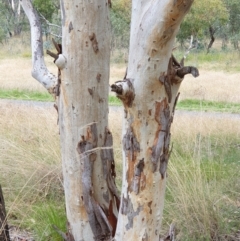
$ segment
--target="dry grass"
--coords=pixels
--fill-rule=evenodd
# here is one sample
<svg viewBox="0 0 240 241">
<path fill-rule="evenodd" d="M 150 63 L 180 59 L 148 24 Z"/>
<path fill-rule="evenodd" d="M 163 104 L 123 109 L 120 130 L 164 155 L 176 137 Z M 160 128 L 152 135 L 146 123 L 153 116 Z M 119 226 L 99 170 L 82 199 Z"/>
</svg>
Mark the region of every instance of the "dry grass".
<svg viewBox="0 0 240 241">
<path fill-rule="evenodd" d="M 0 88 L 11 89 L 25 89 L 29 90 L 42 91 L 40 92 L 46 91 L 44 87 L 37 82 L 36 80 L 31 77 L 32 62 L 30 58 L 16 57 L 18 58 L 10 58 L 0 59 Z M 57 74 L 57 70 L 52 61 L 48 56 L 46 59 L 46 63 L 48 67 L 51 72 Z"/>
<path fill-rule="evenodd" d="M 200 68 L 200 76 L 196 79 L 189 75 L 186 77 L 181 86 L 180 91 L 181 92 L 180 99 L 193 99 L 210 100 L 214 101 L 235 102 L 240 102 L 240 93 L 239 95 L 240 87 L 240 73 L 229 73 L 218 71 L 217 73 L 216 71 L 202 70 Z"/>
<path fill-rule="evenodd" d="M 59 185 L 55 186 L 55 183 L 59 183 L 61 174 L 60 161 L 60 155 L 58 141 L 58 133 L 55 120 L 56 114 L 52 111 L 41 108 L 36 108 L 30 109 L 26 107 L 19 107 L 1 104 L 0 109 L 0 168 L 0 181 L 3 187 L 3 190 L 6 196 L 6 201 L 10 217 L 18 222 L 24 221 L 24 218 L 28 215 L 27 211 L 30 205 L 38 200 L 45 199 L 48 194 L 53 190 L 59 193 Z"/>
<path fill-rule="evenodd" d="M 178 228 L 178 239 L 183 240 L 196 240 L 200 241 L 213 240 L 239 240 L 236 236 L 240 226 L 239 214 L 240 202 L 240 164 L 239 160 L 240 154 L 240 122 L 239 118 L 231 118 L 228 116 L 200 115 L 196 116 L 182 113 L 177 115 L 173 124 L 172 130 L 173 138 L 173 152 L 168 169 L 167 195 L 165 209 L 164 221 L 169 224 L 172 221 L 176 223 Z"/>
<path fill-rule="evenodd" d="M 210 235 L 220 236 L 224 234 L 230 235 L 223 224 L 227 220 L 230 224 L 238 222 L 234 227 L 240 223 L 233 212 L 237 211 L 239 207 L 240 184 L 239 151 L 240 128 L 239 120 L 227 117 L 219 118 L 203 115 L 197 116 L 181 113 L 177 113 L 172 129 L 174 148 L 168 171 L 168 184 L 164 222 L 176 221 L 180 230 L 179 235 L 184 241 L 186 236 L 199 237 L 201 233 L 204 239 L 188 239 L 192 240 L 205 240 Z M 61 183 L 61 171 L 58 127 L 56 123 L 57 116 L 54 108 L 21 106 L 6 104 L 2 101 L 0 107 L 0 179 L 6 199 L 7 208 L 11 222 L 21 225 L 22 222 L 34 223 L 32 208 L 40 202 L 46 204 L 52 200 L 63 202 L 63 193 Z M 110 128 L 113 132 L 114 140 L 114 147 L 118 178 L 117 181 L 119 188 L 121 181 L 121 133 L 122 119 L 118 110 L 114 109 L 110 111 Z M 236 149 L 235 156 L 231 156 L 229 148 Z M 226 215 L 222 210 L 228 209 Z M 214 240 L 229 240 L 221 238 Z M 48 208 L 43 208 L 39 210 L 48 210 Z M 43 219 L 43 223 L 37 225 L 45 225 Z M 219 161 L 216 164 L 216 157 Z M 233 229 L 232 234 L 237 230 Z"/>
</svg>

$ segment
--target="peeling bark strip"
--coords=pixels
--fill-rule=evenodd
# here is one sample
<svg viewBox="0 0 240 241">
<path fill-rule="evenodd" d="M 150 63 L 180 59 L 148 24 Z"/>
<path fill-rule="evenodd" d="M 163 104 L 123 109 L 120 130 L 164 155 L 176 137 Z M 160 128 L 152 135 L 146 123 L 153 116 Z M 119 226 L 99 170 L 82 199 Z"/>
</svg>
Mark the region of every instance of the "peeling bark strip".
<svg viewBox="0 0 240 241">
<path fill-rule="evenodd" d="M 140 189 L 140 185 L 141 175 L 143 171 L 144 165 L 144 158 L 140 160 L 139 160 L 138 164 L 135 167 L 134 178 L 132 184 L 132 190 L 136 193 L 134 194 L 138 194 Z"/>
<path fill-rule="evenodd" d="M 97 52 L 99 51 L 98 44 L 95 33 L 92 33 L 89 37 L 90 41 L 92 42 L 92 46 L 95 53 L 99 53 Z"/>
<path fill-rule="evenodd" d="M 135 91 L 132 83 L 133 81 L 133 79 L 126 79 L 119 81 L 115 82 L 115 84 L 111 85 L 111 91 L 115 92 L 117 97 L 122 101 L 125 109 L 132 106 L 133 101 L 135 97 Z"/>
<path fill-rule="evenodd" d="M 112 146 L 113 148 L 113 138 L 111 133 L 106 127 L 105 136 L 104 145 L 101 151 L 101 157 L 103 164 L 103 169 L 104 177 L 107 181 L 109 188 L 112 193 L 117 199 L 117 203 L 119 203 L 119 196 L 118 191 L 115 185 L 115 176 L 116 178 L 115 165 L 113 151 Z"/>
<path fill-rule="evenodd" d="M 94 162 L 97 156 L 95 152 L 91 151 L 97 146 L 98 139 L 97 134 L 97 127 L 95 122 L 88 128 L 86 137 L 82 136 L 82 140 L 78 143 L 77 150 L 80 155 L 83 162 L 83 173 L 81 178 L 83 187 L 83 201 L 87 212 L 90 225 L 94 235 L 96 241 L 104 240 L 108 240 L 112 235 L 112 229 L 108 223 L 107 217 L 98 203 L 94 200 L 93 195 L 92 179 L 93 167 Z"/>
<path fill-rule="evenodd" d="M 101 151 L 101 158 L 103 165 L 103 170 L 104 178 L 106 179 L 107 183 L 109 189 L 111 194 L 114 198 L 113 200 L 116 202 L 117 209 L 119 210 L 120 203 L 120 199 L 118 191 L 116 187 L 115 180 L 116 174 L 115 169 L 115 165 L 113 151 L 112 146 L 113 148 L 113 138 L 111 133 L 106 127 L 105 132 L 104 145 Z M 107 217 L 109 222 L 112 227 L 112 237 L 113 235 L 114 237 L 117 224 L 117 217 L 114 213 L 113 210 L 113 204 L 112 200 L 111 200 L 109 205 Z"/>
<path fill-rule="evenodd" d="M 7 222 L 7 217 L 6 212 L 4 199 L 2 189 L 0 184 L 0 240 L 3 241 L 10 241 L 9 230 Z"/>
<path fill-rule="evenodd" d="M 172 121 L 172 117 L 170 113 L 170 111 L 169 106 L 165 98 L 165 100 L 164 100 L 160 102 L 156 102 L 155 111 L 155 119 L 159 126 L 156 135 L 152 149 L 152 158 L 151 158 L 153 166 L 153 172 L 155 172 L 158 168 L 159 163 L 160 161 L 159 171 L 163 179 L 167 168 L 167 167 L 169 156 L 169 150 L 170 138 L 171 134 L 170 133 L 170 129 Z"/>
<path fill-rule="evenodd" d="M 128 223 L 126 225 L 126 229 L 128 230 L 132 228 L 133 226 L 133 221 L 134 217 L 135 217 L 142 211 L 142 207 L 140 206 L 139 205 L 136 211 L 134 211 L 133 205 L 130 198 L 129 199 L 129 195 L 127 198 L 122 197 L 122 203 L 121 210 L 121 214 L 126 215 L 128 219 Z"/>
<path fill-rule="evenodd" d="M 136 138 L 134 133 L 131 127 L 127 130 L 127 131 L 123 138 L 123 148 L 125 152 L 125 154 L 128 160 L 128 168 L 127 173 L 128 191 L 133 191 L 132 189 L 134 185 L 133 184 L 135 176 L 135 172 L 134 167 L 136 161 L 137 155 L 140 151 L 140 145 Z"/>
</svg>

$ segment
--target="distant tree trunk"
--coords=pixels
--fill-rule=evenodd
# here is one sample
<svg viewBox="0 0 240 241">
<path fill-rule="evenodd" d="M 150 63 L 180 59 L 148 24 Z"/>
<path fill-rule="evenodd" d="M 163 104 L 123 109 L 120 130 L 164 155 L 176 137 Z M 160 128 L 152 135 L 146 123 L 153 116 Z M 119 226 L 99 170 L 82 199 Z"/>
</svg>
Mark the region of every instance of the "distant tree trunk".
<svg viewBox="0 0 240 241">
<path fill-rule="evenodd" d="M 212 46 L 215 40 L 214 33 L 215 35 L 216 29 L 215 31 L 211 25 L 209 28 L 210 37 L 211 39 L 208 45 L 207 49 L 207 53 L 209 53 L 210 49 Z"/>
<path fill-rule="evenodd" d="M 7 220 L 6 212 L 4 199 L 2 189 L 0 184 L 0 241 L 10 241 L 9 231 L 8 227 Z"/>
<path fill-rule="evenodd" d="M 63 53 L 66 60 L 66 65 L 62 72 L 62 77 L 58 107 L 64 181 L 67 215 L 75 241 L 80 240 L 111 240 L 116 228 L 119 201 L 118 194 L 114 181 L 115 175 L 115 171 L 112 146 L 112 135 L 108 128 L 108 104 L 110 56 L 110 35 L 109 8 L 107 0 L 92 1 L 66 0 L 61 4 L 62 15 Z"/>
</svg>

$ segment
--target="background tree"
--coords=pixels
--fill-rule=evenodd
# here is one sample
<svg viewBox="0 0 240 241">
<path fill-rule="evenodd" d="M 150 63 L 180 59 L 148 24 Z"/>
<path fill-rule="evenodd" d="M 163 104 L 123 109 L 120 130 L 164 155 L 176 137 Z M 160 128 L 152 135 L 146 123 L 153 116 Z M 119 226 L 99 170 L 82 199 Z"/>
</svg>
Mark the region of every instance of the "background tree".
<svg viewBox="0 0 240 241">
<path fill-rule="evenodd" d="M 56 29 L 57 27 L 57 36 L 59 37 L 61 36 L 60 25 L 60 14 L 59 9 L 60 11 L 60 6 L 59 1 L 53 0 L 44 0 L 46 1 L 38 0 L 34 0 L 33 3 L 34 8 L 37 10 L 40 16 L 40 18 L 42 26 L 42 30 L 46 37 L 46 40 L 48 40 L 49 33 L 50 34 L 55 35 Z M 55 32 L 54 32 L 53 33 L 51 27 L 54 26 L 55 26 Z M 59 28 L 58 26 L 59 24 Z"/>
<path fill-rule="evenodd" d="M 111 45 L 112 49 L 123 49 L 123 48 L 127 49 L 129 44 L 130 25 L 131 17 L 131 1 L 129 0 L 113 0 L 112 3 L 112 7 L 110 13 L 111 24 L 112 36 L 112 41 Z"/>
<path fill-rule="evenodd" d="M 175 108 L 179 94 L 178 89 L 185 75 L 190 73 L 195 77 L 199 75 L 197 69 L 191 66 L 185 67 L 183 62 L 179 63 L 171 54 L 175 38 L 181 22 L 194 0 L 178 1 L 167 0 L 161 1 L 150 0 L 143 1 L 133 0 L 132 5 L 131 32 L 128 71 L 124 79 L 113 84 L 111 88 L 123 102 L 125 115 L 123 135 L 123 152 L 124 160 L 123 183 L 120 212 L 118 214 L 120 199 L 115 184 L 115 169 L 112 148 L 112 136 L 108 128 L 108 90 L 110 46 L 108 4 L 108 0 L 94 1 L 65 0 L 61 2 L 62 22 L 62 45 L 54 42 L 57 53 L 49 52 L 58 68 L 58 77 L 51 75 L 45 65 L 43 57 L 41 35 L 41 26 L 39 18 L 30 0 L 21 0 L 24 9 L 30 21 L 31 29 L 33 68 L 32 74 L 56 99 L 56 108 L 59 114 L 59 121 L 64 185 L 68 223 L 68 234 L 63 235 L 65 240 L 111 240 L 115 235 L 115 240 L 144 240 L 159 241 L 166 180 L 166 173 L 168 161 L 171 152 L 170 147 L 170 130 Z"/>
<path fill-rule="evenodd" d="M 186 39 L 190 38 L 192 35 L 195 41 L 203 39 L 206 35 L 210 36 L 210 41 L 207 49 L 211 48 L 214 41 L 214 35 L 217 30 L 224 24 L 228 21 L 228 12 L 222 0 L 216 0 L 208 1 L 204 0 L 202 1 L 195 1 L 191 9 L 181 25 L 180 30 L 177 36 L 178 41 L 183 45 Z"/>
<path fill-rule="evenodd" d="M 7 1 L 9 0 L 2 0 L 0 3 L 0 14 L 2 31 L 7 35 L 10 37 L 20 35 L 26 22 L 25 21 L 25 15 L 21 10 L 20 6 L 20 2 L 17 0 Z"/>
<path fill-rule="evenodd" d="M 221 35 L 220 36 L 222 37 L 223 41 L 223 45 L 229 40 L 230 40 L 234 48 L 235 49 L 239 49 L 240 33 L 240 28 L 239 24 L 240 20 L 240 10 L 239 1 L 235 0 L 223 0 L 228 11 L 229 15 L 228 23 L 222 27 Z"/>
</svg>

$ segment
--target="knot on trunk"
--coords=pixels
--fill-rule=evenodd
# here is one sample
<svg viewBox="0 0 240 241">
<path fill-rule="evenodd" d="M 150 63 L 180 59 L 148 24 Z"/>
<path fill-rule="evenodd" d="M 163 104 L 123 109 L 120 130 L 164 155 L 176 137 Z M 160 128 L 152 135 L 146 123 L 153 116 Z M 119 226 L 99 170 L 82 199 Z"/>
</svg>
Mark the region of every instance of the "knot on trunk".
<svg viewBox="0 0 240 241">
<path fill-rule="evenodd" d="M 132 82 L 134 81 L 131 79 L 126 79 L 119 81 L 115 82 L 115 84 L 111 85 L 111 91 L 116 93 L 116 95 L 122 102 L 125 108 L 125 109 L 132 106 L 133 101 L 135 97 L 135 91 Z"/>
</svg>

